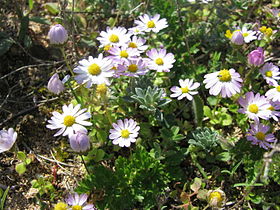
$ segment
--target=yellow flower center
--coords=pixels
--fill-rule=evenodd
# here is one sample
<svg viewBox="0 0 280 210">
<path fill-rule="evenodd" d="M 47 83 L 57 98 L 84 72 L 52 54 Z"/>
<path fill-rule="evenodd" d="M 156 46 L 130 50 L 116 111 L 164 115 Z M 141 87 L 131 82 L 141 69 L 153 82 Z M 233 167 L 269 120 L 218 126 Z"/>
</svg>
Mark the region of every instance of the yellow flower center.
<svg viewBox="0 0 280 210">
<path fill-rule="evenodd" d="M 231 76 L 229 70 L 224 69 L 220 71 L 218 75 L 219 80 L 223 82 L 227 82 L 231 80 Z"/>
<path fill-rule="evenodd" d="M 267 28 L 266 26 L 263 26 L 258 29 L 263 33 L 265 33 L 265 32 Z"/>
<path fill-rule="evenodd" d="M 105 83 L 97 85 L 96 90 L 97 93 L 101 94 L 105 94 L 107 91 L 107 87 Z"/>
<path fill-rule="evenodd" d="M 111 47 L 110 45 L 106 45 L 105 47 L 104 45 L 104 51 L 109 51 Z"/>
<path fill-rule="evenodd" d="M 115 71 L 118 69 L 116 68 L 118 67 L 114 66 L 113 65 L 112 70 L 116 70 Z"/>
<path fill-rule="evenodd" d="M 155 61 L 156 64 L 159 65 L 163 65 L 164 63 L 163 59 L 161 58 L 157 58 Z"/>
<path fill-rule="evenodd" d="M 279 93 L 280 92 L 280 85 L 276 87 L 276 89 Z"/>
<path fill-rule="evenodd" d="M 212 192 L 211 192 L 209 197 L 210 201 L 210 202 L 214 200 L 214 198 L 217 202 L 215 203 L 221 203 L 223 201 L 223 197 L 221 193 L 216 191 Z"/>
<path fill-rule="evenodd" d="M 132 64 L 128 66 L 128 71 L 132 72 L 136 72 L 138 70 L 138 66 L 136 64 Z"/>
<path fill-rule="evenodd" d="M 67 204 L 63 202 L 61 202 L 57 203 L 54 207 L 54 210 L 67 210 Z"/>
<path fill-rule="evenodd" d="M 128 138 L 130 134 L 130 132 L 126 129 L 125 129 L 121 131 L 121 137 L 126 138 Z"/>
<path fill-rule="evenodd" d="M 226 37 L 230 39 L 232 38 L 232 34 L 230 30 L 227 30 L 225 34 Z"/>
<path fill-rule="evenodd" d="M 90 73 L 92 75 L 99 75 L 101 72 L 100 66 L 94 63 L 95 64 L 91 64 L 88 68 L 88 73 Z"/>
<path fill-rule="evenodd" d="M 78 205 L 74 205 L 76 206 L 72 206 L 72 210 L 82 210 L 82 206 Z"/>
<path fill-rule="evenodd" d="M 273 111 L 275 111 L 275 108 L 272 106 L 271 105 L 268 109 L 268 110 Z"/>
<path fill-rule="evenodd" d="M 258 113 L 259 110 L 257 105 L 255 104 L 250 104 L 248 107 L 249 112 L 257 114 L 255 113 Z"/>
<path fill-rule="evenodd" d="M 120 52 L 120 56 L 126 58 L 128 57 L 128 54 L 126 50 L 124 50 Z"/>
<path fill-rule="evenodd" d="M 266 77 L 272 77 L 272 71 L 268 71 L 266 72 L 265 73 Z"/>
<path fill-rule="evenodd" d="M 154 28 L 155 26 L 155 25 L 154 21 L 151 20 L 147 22 L 147 27 L 150 28 Z"/>
<path fill-rule="evenodd" d="M 64 120 L 63 124 L 68 127 L 73 125 L 75 122 L 75 117 L 71 116 L 72 115 L 68 115 L 64 117 Z"/>
<path fill-rule="evenodd" d="M 189 92 L 189 88 L 186 86 L 187 87 L 180 88 L 183 94 L 184 93 L 188 93 Z"/>
<path fill-rule="evenodd" d="M 249 34 L 250 33 L 242 33 L 243 37 L 247 37 Z"/>
<path fill-rule="evenodd" d="M 271 28 L 267 28 L 265 32 L 264 32 L 266 36 L 270 37 L 272 35 L 273 31 Z"/>
<path fill-rule="evenodd" d="M 109 39 L 110 42 L 115 43 L 119 42 L 119 37 L 117 35 L 113 34 L 112 34 Z"/>
<path fill-rule="evenodd" d="M 255 136 L 257 139 L 262 141 L 265 140 L 265 134 L 262 132 L 257 132 Z"/>
<path fill-rule="evenodd" d="M 136 43 L 132 42 L 130 42 L 128 46 L 128 47 L 133 48 L 137 48 L 137 47 Z"/>
</svg>

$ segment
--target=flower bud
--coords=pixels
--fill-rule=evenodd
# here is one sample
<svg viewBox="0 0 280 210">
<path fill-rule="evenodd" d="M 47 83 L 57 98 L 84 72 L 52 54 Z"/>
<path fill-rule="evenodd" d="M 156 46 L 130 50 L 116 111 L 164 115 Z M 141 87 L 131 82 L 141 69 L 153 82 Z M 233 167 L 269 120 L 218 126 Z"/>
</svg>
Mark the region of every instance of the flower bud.
<svg viewBox="0 0 280 210">
<path fill-rule="evenodd" d="M 58 24 L 57 24 L 53 26 L 52 26 L 48 34 L 50 41 L 51 44 L 63 44 L 67 41 L 68 37 L 68 34 L 66 30 L 62 25 Z"/>
<path fill-rule="evenodd" d="M 242 31 L 237 31 L 233 32 L 231 39 L 231 42 L 237 45 L 243 45 L 244 43 L 244 38 L 241 32 Z"/>
<path fill-rule="evenodd" d="M 255 67 L 262 65 L 264 62 L 264 52 L 262 48 L 260 47 L 259 47 L 255 50 L 254 50 L 248 54 L 248 63 L 253 66 L 257 66 Z"/>
<path fill-rule="evenodd" d="M 15 142 L 17 138 L 17 132 L 15 132 L 13 128 L 9 128 L 7 132 L 6 130 L 1 130 L 0 133 L 0 153 L 10 150 Z"/>
<path fill-rule="evenodd" d="M 55 73 L 50 79 L 48 83 L 47 87 L 49 91 L 55 93 L 55 94 L 59 94 L 60 92 L 64 91 L 64 86 L 63 82 L 59 79 L 59 77 L 57 73 Z"/>
<path fill-rule="evenodd" d="M 90 143 L 89 138 L 85 133 L 81 132 L 77 132 L 77 133 L 72 135 L 69 139 L 71 148 L 76 152 L 83 152 L 89 149 L 90 147 Z"/>
</svg>

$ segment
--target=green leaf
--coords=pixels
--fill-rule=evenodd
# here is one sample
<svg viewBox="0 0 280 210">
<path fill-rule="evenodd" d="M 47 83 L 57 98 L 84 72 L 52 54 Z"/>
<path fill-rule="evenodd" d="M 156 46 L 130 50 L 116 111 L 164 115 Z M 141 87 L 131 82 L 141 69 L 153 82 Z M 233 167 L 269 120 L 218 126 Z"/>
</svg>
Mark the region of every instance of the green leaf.
<svg viewBox="0 0 280 210">
<path fill-rule="evenodd" d="M 29 20 L 34 22 L 47 25 L 51 25 L 51 23 L 48 19 L 41 17 L 33 16 L 32 18 L 31 16 Z"/>
<path fill-rule="evenodd" d="M 4 193 L 1 197 L 0 208 L 0 210 L 4 210 L 4 206 L 6 198 L 8 194 L 8 192 L 10 188 L 11 187 L 7 187 L 7 188 Z"/>
<path fill-rule="evenodd" d="M 199 95 L 194 95 L 192 103 L 193 107 L 193 109 L 195 117 L 195 121 L 197 126 L 202 126 L 202 122 L 204 114 L 202 113 L 204 113 L 204 109 L 203 105 L 204 105 L 203 101 Z"/>
<path fill-rule="evenodd" d="M 199 190 L 197 196 L 198 199 L 201 200 L 206 200 L 208 196 L 207 197 L 208 193 L 208 190 L 204 189 L 203 190 Z"/>
<path fill-rule="evenodd" d="M 231 156 L 229 152 L 223 152 L 219 154 L 216 156 L 217 161 L 218 160 L 223 161 L 225 162 L 230 160 L 231 158 Z"/>
<path fill-rule="evenodd" d="M 29 165 L 32 161 L 31 158 L 26 158 L 25 163 L 27 164 L 25 165 Z"/>
<path fill-rule="evenodd" d="M 226 113 L 222 113 L 219 115 L 219 119 L 220 119 L 222 123 L 221 123 L 223 126 L 227 126 L 232 124 L 232 119 L 231 115 L 230 115 Z"/>
<path fill-rule="evenodd" d="M 203 112 L 205 116 L 211 119 L 212 118 L 212 114 L 211 110 L 208 106 L 204 106 L 203 108 Z"/>
<path fill-rule="evenodd" d="M 25 161 L 26 157 L 26 154 L 24 152 L 20 151 L 18 151 L 17 154 L 17 158 L 22 161 Z"/>
<path fill-rule="evenodd" d="M 105 155 L 105 154 L 104 150 L 100 149 L 99 148 L 96 152 L 96 154 L 94 158 L 94 161 L 98 162 L 102 160 L 103 160 L 103 159 Z"/>
<path fill-rule="evenodd" d="M 202 183 L 201 179 L 196 177 L 194 180 L 193 184 L 191 184 L 190 188 L 192 191 L 197 192 L 200 188 Z"/>
<path fill-rule="evenodd" d="M 59 13 L 58 4 L 59 3 L 45 3 L 44 6 L 48 11 L 49 12 L 53 15 L 57 15 Z"/>
<path fill-rule="evenodd" d="M 218 97 L 210 96 L 208 97 L 207 98 L 207 102 L 210 104 L 208 105 L 215 106 L 216 105 L 218 101 Z"/>
<path fill-rule="evenodd" d="M 33 8 L 34 4 L 33 0 L 29 0 L 29 10 L 30 12 Z"/>
<path fill-rule="evenodd" d="M 26 164 L 24 163 L 20 163 L 16 165 L 15 169 L 18 174 L 21 175 L 24 173 L 25 173 L 26 169 Z"/>
<path fill-rule="evenodd" d="M 10 48 L 12 46 L 13 42 L 6 33 L 2 32 L 0 32 L 0 56 L 4 55 Z"/>
</svg>

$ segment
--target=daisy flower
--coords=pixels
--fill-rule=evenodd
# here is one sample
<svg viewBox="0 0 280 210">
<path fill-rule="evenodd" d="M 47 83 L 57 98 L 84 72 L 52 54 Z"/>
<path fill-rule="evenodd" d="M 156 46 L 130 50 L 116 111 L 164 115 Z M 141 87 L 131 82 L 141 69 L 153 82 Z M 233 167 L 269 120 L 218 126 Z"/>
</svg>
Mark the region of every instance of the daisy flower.
<svg viewBox="0 0 280 210">
<path fill-rule="evenodd" d="M 129 48 L 133 48 L 137 49 L 140 53 L 143 53 L 148 47 L 148 45 L 144 45 L 146 41 L 145 39 L 139 37 L 139 39 L 137 36 L 133 36 L 129 43 L 128 42 L 128 46 Z"/>
<path fill-rule="evenodd" d="M 15 132 L 13 128 L 9 128 L 8 130 L 1 130 L 0 133 L 0 153 L 10 150 L 14 144 L 17 138 L 17 132 Z"/>
<path fill-rule="evenodd" d="M 252 41 L 253 40 L 257 39 L 256 32 L 252 30 L 248 30 L 245 25 L 244 27 L 243 25 L 242 29 L 239 28 L 235 30 L 231 33 L 231 31 L 229 30 L 227 30 L 225 36 L 230 39 L 232 39 L 232 37 L 234 33 L 240 31 L 244 39 L 245 43 L 248 43 Z"/>
<path fill-rule="evenodd" d="M 112 70 L 112 66 L 111 60 L 107 58 L 103 58 L 103 54 L 99 54 L 98 58 L 94 58 L 91 56 L 89 56 L 88 60 L 86 59 L 79 61 L 79 65 L 75 69 L 74 67 L 74 72 L 78 75 L 74 77 L 78 84 L 85 84 L 86 82 L 86 87 L 89 88 L 94 84 L 99 84 L 106 83 L 108 86 L 110 83 L 108 78 L 112 77 L 114 73 Z"/>
<path fill-rule="evenodd" d="M 145 32 L 149 32 L 152 31 L 156 33 L 157 33 L 164 28 L 166 28 L 168 26 L 165 18 L 161 19 L 159 14 L 157 14 L 153 17 L 150 16 L 146 14 L 142 15 L 144 16 L 139 16 L 139 19 L 141 20 L 135 20 L 135 25 L 136 23 L 137 27 L 142 28 Z"/>
<path fill-rule="evenodd" d="M 122 46 L 126 44 L 128 42 L 131 35 L 132 34 L 127 34 L 127 30 L 123 27 L 115 27 L 111 29 L 112 28 L 107 27 L 106 29 L 106 33 L 105 31 L 103 31 L 100 33 L 100 37 L 97 37 L 97 40 L 99 40 L 101 44 L 100 47 L 111 46 Z"/>
<path fill-rule="evenodd" d="M 271 89 L 266 92 L 265 96 L 269 99 L 274 102 L 280 102 L 280 85 L 275 85 L 274 88 Z"/>
<path fill-rule="evenodd" d="M 240 74 L 234 71 L 236 70 L 233 69 L 224 69 L 217 72 L 211 73 L 204 76 L 205 80 L 204 79 L 203 83 L 206 83 L 206 89 L 210 88 L 209 93 L 216 96 L 217 96 L 220 92 L 223 98 L 230 97 L 235 94 L 240 92 L 241 88 L 241 82 L 244 81 L 240 78 Z"/>
<path fill-rule="evenodd" d="M 114 141 L 113 142 L 114 145 L 118 145 L 121 147 L 128 147 L 132 144 L 131 143 L 135 142 L 139 132 L 140 128 L 137 124 L 133 119 L 124 119 L 124 121 L 120 120 L 117 121 L 117 123 L 113 123 L 113 125 L 112 125 L 114 129 L 110 129 L 110 133 L 109 138 Z"/>
<path fill-rule="evenodd" d="M 155 70 L 158 72 L 169 72 L 172 67 L 173 67 L 173 63 L 175 62 L 174 55 L 171 53 L 166 53 L 166 49 L 162 49 L 156 50 L 158 49 L 153 48 L 146 53 L 149 58 L 146 59 L 148 64 L 148 68 L 154 70 Z"/>
<path fill-rule="evenodd" d="M 68 205 L 71 206 L 71 209 L 76 210 L 96 210 L 96 209 L 93 204 L 88 204 L 86 203 L 88 196 L 89 195 L 85 194 L 78 195 L 78 193 L 74 193 L 76 194 L 70 194 L 65 200 Z"/>
<path fill-rule="evenodd" d="M 272 143 L 276 141 L 276 140 L 273 134 L 269 133 L 267 133 L 271 127 L 256 123 L 255 124 L 251 124 L 251 128 L 247 134 L 247 136 L 246 137 L 249 142 L 250 140 L 253 145 L 260 145 L 258 146 L 267 150 L 268 148 L 272 148 L 271 142 Z"/>
<path fill-rule="evenodd" d="M 178 100 L 180 100 L 184 98 L 185 97 L 189 100 L 191 101 L 193 98 L 192 94 L 193 95 L 194 95 L 198 93 L 197 91 L 192 91 L 195 89 L 199 87 L 200 85 L 200 84 L 196 82 L 194 84 L 193 79 L 186 79 L 184 80 L 180 79 L 179 81 L 180 87 L 176 86 L 173 86 L 170 90 L 174 93 L 169 96 L 172 97 L 178 97 Z"/>
<path fill-rule="evenodd" d="M 238 100 L 239 104 L 243 107 L 239 109 L 238 112 L 245 114 L 251 119 L 258 122 L 260 117 L 261 118 L 267 120 L 269 119 L 271 112 L 269 109 L 271 105 L 269 103 L 265 96 L 261 96 L 258 92 L 255 96 L 253 92 L 248 92 L 245 94 L 245 98 L 240 97 Z"/>
<path fill-rule="evenodd" d="M 140 58 L 136 60 L 128 60 L 128 63 L 121 65 L 118 66 L 118 70 L 122 73 L 120 74 L 131 77 L 139 77 L 139 75 L 145 75 L 148 70 L 147 70 L 145 62 Z"/>
<path fill-rule="evenodd" d="M 276 80 L 279 80 L 280 78 L 279 74 L 280 76 L 279 68 L 276 66 L 272 64 L 274 63 L 265 63 L 265 64 L 260 70 L 260 72 L 268 84 L 274 86 L 278 84 Z"/>
<path fill-rule="evenodd" d="M 135 27 L 133 27 L 128 29 L 128 33 L 132 35 L 142 35 L 146 33 L 143 32 L 144 30 L 145 29 L 137 26 Z"/>
<path fill-rule="evenodd" d="M 135 59 L 138 55 L 139 57 L 140 53 L 137 49 L 138 48 L 128 48 L 125 46 L 121 46 L 123 47 L 112 47 L 108 52 L 112 55 L 107 57 L 113 61 L 113 63 L 115 62 L 119 64 L 123 64 L 124 63 L 128 64 L 129 63 L 128 59 Z"/>
<path fill-rule="evenodd" d="M 78 131 L 82 132 L 87 133 L 87 129 L 83 126 L 90 126 L 93 124 L 87 121 L 90 117 L 91 119 L 91 114 L 88 112 L 86 112 L 86 108 L 80 110 L 81 105 L 79 104 L 74 107 L 73 108 L 73 104 L 69 104 L 71 105 L 65 105 L 62 107 L 63 113 L 56 112 L 56 111 L 52 113 L 53 115 L 49 121 L 48 119 L 48 123 L 51 123 L 46 126 L 46 127 L 53 130 L 54 129 L 59 129 L 59 131 L 53 136 L 57 136 L 61 135 L 71 137 L 73 134 L 78 132 Z"/>
<path fill-rule="evenodd" d="M 278 121 L 278 117 L 280 117 L 280 102 L 274 102 L 270 101 L 270 105 L 269 110 L 271 111 L 270 116 L 270 118 L 272 118 L 276 121 Z"/>
</svg>

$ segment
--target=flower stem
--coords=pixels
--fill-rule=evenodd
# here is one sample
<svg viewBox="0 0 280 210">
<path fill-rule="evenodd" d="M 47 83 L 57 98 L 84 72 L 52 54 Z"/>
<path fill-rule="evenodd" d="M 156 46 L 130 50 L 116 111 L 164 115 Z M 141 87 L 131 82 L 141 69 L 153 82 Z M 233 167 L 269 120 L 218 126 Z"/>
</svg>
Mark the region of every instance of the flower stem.
<svg viewBox="0 0 280 210">
<path fill-rule="evenodd" d="M 80 154 L 81 159 L 83 163 L 88 174 L 90 174 L 85 162 L 83 156 Z"/>
<path fill-rule="evenodd" d="M 190 153 L 192 159 L 195 165 L 198 169 L 200 173 L 201 173 L 205 180 L 206 179 L 207 181 L 208 178 L 206 173 L 203 168 L 199 163 L 197 160 L 196 155 L 194 153 Z"/>
<path fill-rule="evenodd" d="M 70 72 L 73 77 L 74 75 L 74 73 L 67 59 L 65 52 L 64 47 L 61 47 L 60 49 L 62 54 L 67 67 Z"/>
</svg>

